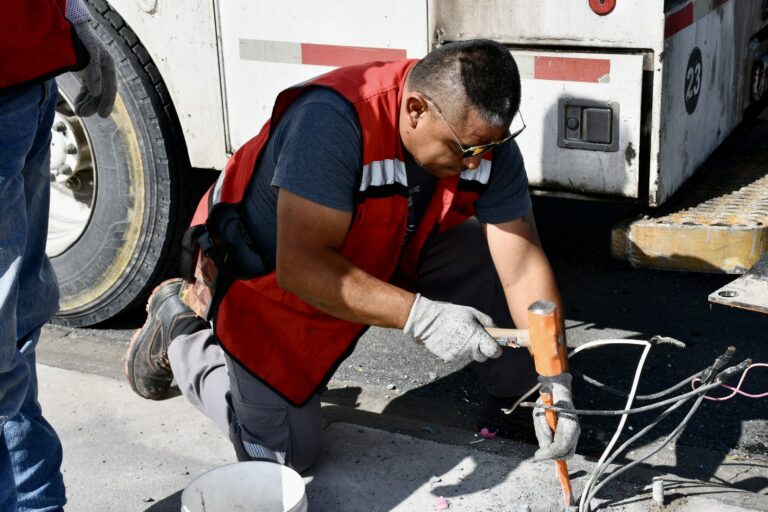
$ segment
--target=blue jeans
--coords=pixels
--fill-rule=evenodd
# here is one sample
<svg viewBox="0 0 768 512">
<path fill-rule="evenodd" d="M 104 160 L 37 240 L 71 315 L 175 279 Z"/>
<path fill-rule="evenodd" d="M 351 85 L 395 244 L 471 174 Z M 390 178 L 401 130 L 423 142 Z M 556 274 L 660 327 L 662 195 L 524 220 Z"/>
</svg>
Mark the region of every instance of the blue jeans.
<svg viewBox="0 0 768 512">
<path fill-rule="evenodd" d="M 56 83 L 51 80 L 32 84 L 9 91 L 0 91 L 0 427 L 3 435 L 0 439 L 0 512 L 52 511 L 61 510 L 66 500 L 61 472 L 61 444 L 56 434 L 43 417 L 38 401 L 34 351 L 40 334 L 40 328 L 58 308 L 58 286 L 53 269 L 45 253 L 49 205 L 50 132 L 54 116 L 57 94 Z"/>
</svg>

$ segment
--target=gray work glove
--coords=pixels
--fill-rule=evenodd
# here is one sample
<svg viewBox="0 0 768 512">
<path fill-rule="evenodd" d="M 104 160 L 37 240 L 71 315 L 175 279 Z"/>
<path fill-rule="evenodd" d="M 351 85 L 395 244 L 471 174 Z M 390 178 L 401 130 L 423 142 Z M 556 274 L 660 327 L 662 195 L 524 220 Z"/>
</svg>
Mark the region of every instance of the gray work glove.
<svg viewBox="0 0 768 512">
<path fill-rule="evenodd" d="M 493 321 L 489 316 L 471 307 L 442 302 L 432 301 L 420 295 L 417 295 L 404 328 L 404 332 L 414 337 L 417 342 L 421 342 L 434 354 L 446 362 L 455 361 L 469 361 L 473 359 L 479 362 L 485 361 L 488 357 L 497 358 L 503 353 L 500 345 L 484 330 L 483 326 L 493 326 Z"/>
<path fill-rule="evenodd" d="M 77 73 L 82 85 L 79 93 L 75 99 L 75 114 L 82 117 L 88 117 L 98 112 L 99 117 L 105 118 L 109 116 L 113 107 L 117 90 L 114 61 L 105 47 L 92 31 L 87 21 L 72 24 L 79 38 L 89 53 L 90 61 L 86 67 Z"/>
<path fill-rule="evenodd" d="M 576 414 L 558 412 L 556 428 L 554 434 L 547 421 L 544 409 L 534 408 L 533 417 L 535 433 L 540 447 L 535 453 L 534 457 L 537 462 L 551 459 L 558 460 L 563 460 L 571 458 L 575 452 L 580 433 L 580 427 L 578 418 Z M 541 385 L 540 393 L 551 393 L 554 406 L 570 409 L 574 409 L 572 398 L 571 386 L 572 376 L 567 372 L 554 377 L 539 376 L 539 381 Z M 540 397 L 536 404 L 543 404 Z"/>
</svg>

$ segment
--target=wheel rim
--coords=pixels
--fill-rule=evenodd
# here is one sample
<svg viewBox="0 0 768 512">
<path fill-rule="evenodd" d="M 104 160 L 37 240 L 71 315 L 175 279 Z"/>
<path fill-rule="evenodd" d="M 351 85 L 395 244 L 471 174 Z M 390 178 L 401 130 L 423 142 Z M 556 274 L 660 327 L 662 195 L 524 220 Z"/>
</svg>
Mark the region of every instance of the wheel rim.
<svg viewBox="0 0 768 512">
<path fill-rule="evenodd" d="M 51 185 L 49 224 L 46 251 L 49 257 L 55 257 L 65 252 L 76 243 L 85 231 L 91 219 L 96 196 L 97 171 L 92 156 L 92 146 L 86 129 L 81 119 L 75 115 L 71 100 L 60 89 L 52 128 L 50 177 Z"/>
</svg>

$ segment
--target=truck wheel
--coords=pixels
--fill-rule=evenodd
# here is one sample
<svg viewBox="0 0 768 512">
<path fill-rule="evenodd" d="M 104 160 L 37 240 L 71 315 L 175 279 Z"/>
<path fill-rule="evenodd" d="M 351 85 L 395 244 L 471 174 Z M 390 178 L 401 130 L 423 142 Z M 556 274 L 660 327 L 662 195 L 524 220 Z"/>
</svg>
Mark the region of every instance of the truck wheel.
<svg viewBox="0 0 768 512">
<path fill-rule="evenodd" d="M 168 275 L 174 274 L 181 237 L 189 219 L 194 200 L 185 181 L 190 181 L 189 167 L 177 120 L 166 89 L 155 66 L 133 33 L 106 3 L 94 0 L 91 5 L 95 21 L 94 33 L 109 48 L 116 64 L 118 92 L 113 112 L 106 120 L 96 116 L 81 119 L 73 114 L 73 101 L 80 87 L 72 73 L 58 77 L 59 96 L 52 133 L 51 154 L 51 205 L 47 251 L 58 277 L 61 295 L 59 311 L 53 322 L 73 326 L 87 326 L 106 320 L 142 302 L 155 284 Z"/>
</svg>

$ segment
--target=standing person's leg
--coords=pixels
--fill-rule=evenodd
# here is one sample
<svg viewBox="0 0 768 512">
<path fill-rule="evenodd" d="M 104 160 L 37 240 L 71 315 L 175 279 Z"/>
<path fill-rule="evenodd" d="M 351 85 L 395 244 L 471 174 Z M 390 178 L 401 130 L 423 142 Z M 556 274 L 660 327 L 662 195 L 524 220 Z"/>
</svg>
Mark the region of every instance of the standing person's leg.
<svg viewBox="0 0 768 512">
<path fill-rule="evenodd" d="M 320 403 L 319 396 L 315 395 L 302 407 L 294 407 L 225 354 L 216 343 L 211 330 L 206 330 L 177 337 L 169 347 L 168 354 L 174 376 L 181 391 L 188 400 L 211 419 L 232 441 L 238 460 L 269 460 L 288 465 L 298 471 L 303 471 L 315 463 L 319 454 L 321 426 Z"/>
<path fill-rule="evenodd" d="M 473 218 L 436 237 L 425 252 L 418 270 L 417 290 L 429 299 L 445 301 L 473 307 L 491 316 L 498 327 L 514 327 L 501 284 L 492 261 L 485 236 L 478 221 Z M 500 398 L 519 396 L 537 383 L 535 370 L 531 356 L 526 349 L 505 349 L 500 358 L 471 364 L 490 394 Z"/>
<path fill-rule="evenodd" d="M 51 127 L 53 123 L 57 94 L 56 81 L 50 80 L 44 83 L 45 90 L 39 116 L 36 136 L 28 155 L 23 173 L 27 223 L 27 239 L 19 277 L 19 293 L 17 309 L 17 346 L 26 359 L 31 373 L 29 386 L 21 411 L 6 424 L 4 436 L 11 455 L 16 485 L 19 512 L 49 512 L 62 510 L 66 501 L 64 483 L 60 470 L 62 459 L 61 443 L 55 431 L 43 416 L 37 395 L 37 381 L 35 361 L 35 350 L 40 334 L 40 328 L 58 309 L 58 286 L 54 271 L 45 252 L 48 222 L 50 187 L 50 157 Z"/>
<path fill-rule="evenodd" d="M 22 351 L 32 371 L 28 392 L 20 412 L 6 424 L 4 435 L 12 460 L 16 485 L 19 512 L 52 512 L 62 510 L 66 502 L 65 487 L 60 469 L 63 455 L 61 443 L 54 429 L 44 418 L 38 398 L 38 383 L 35 368 L 36 359 L 34 349 L 40 334 L 39 327 L 23 342 Z"/>
<path fill-rule="evenodd" d="M 41 166 L 45 165 L 43 186 L 48 187 L 48 144 L 56 92 L 52 82 L 40 82 L 10 91 L 0 92 L 0 424 L 3 430 L 0 452 L 0 510 L 17 510 L 16 482 L 13 476 L 15 468 L 11 461 L 15 456 L 9 450 L 5 437 L 14 429 L 8 422 L 17 415 L 26 399 L 30 374 L 30 367 L 18 349 L 19 339 L 28 333 L 29 322 L 37 321 L 37 327 L 52 314 L 56 306 L 55 279 L 52 291 L 46 286 L 45 295 L 32 297 L 40 291 L 35 288 L 28 290 L 22 279 L 37 272 L 39 282 L 46 282 L 49 276 L 39 267 L 33 269 L 35 258 L 28 258 L 37 245 L 34 240 L 38 227 L 34 225 L 36 208 L 44 208 L 45 220 L 42 229 L 44 240 L 47 223 L 47 196 L 44 204 L 38 204 L 39 198 L 27 196 L 31 188 L 37 190 L 41 185 L 35 181 Z M 49 308 L 48 299 L 53 299 L 53 309 Z M 35 305 L 30 309 L 26 307 L 27 303 Z"/>
</svg>

